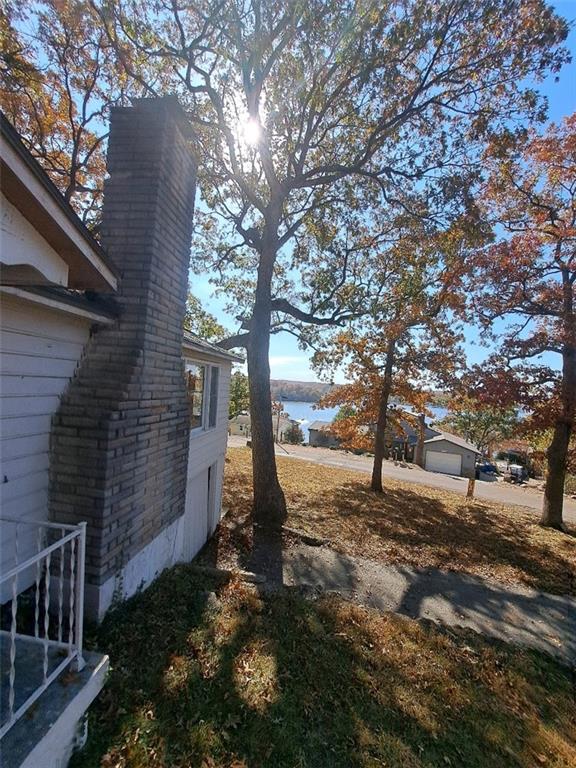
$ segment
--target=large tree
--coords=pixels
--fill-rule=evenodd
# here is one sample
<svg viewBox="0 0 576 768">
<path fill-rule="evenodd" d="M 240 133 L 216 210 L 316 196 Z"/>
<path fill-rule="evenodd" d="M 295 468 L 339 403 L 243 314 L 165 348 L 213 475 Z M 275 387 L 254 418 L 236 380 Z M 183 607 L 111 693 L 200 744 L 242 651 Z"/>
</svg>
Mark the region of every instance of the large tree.
<svg viewBox="0 0 576 768">
<path fill-rule="evenodd" d="M 503 233 L 498 242 L 477 254 L 471 284 L 474 298 L 473 311 L 487 329 L 493 328 L 495 319 L 503 318 L 508 322 L 500 339 L 499 351 L 476 375 L 483 385 L 485 397 L 505 405 L 515 401 L 531 412 L 530 423 L 535 429 L 550 428 L 551 440 L 547 450 L 547 466 L 542 525 L 562 528 L 563 491 L 571 436 L 574 430 L 576 407 L 576 115 L 571 115 L 560 125 L 552 125 L 542 137 L 532 131 L 520 146 L 508 135 L 494 144 L 487 160 L 492 172 L 484 194 L 487 212 Z"/>
<path fill-rule="evenodd" d="M 396 242 L 372 255 L 366 269 L 374 269 L 376 293 L 371 299 L 371 314 L 329 339 L 325 349 L 316 353 L 314 360 L 319 370 L 335 368 L 347 363 L 348 384 L 335 389 L 322 400 L 324 405 L 347 405 L 353 412 L 337 421 L 334 428 L 339 437 L 375 451 L 371 485 L 372 490 L 382 492 L 382 468 L 389 428 L 398 429 L 402 420 L 411 419 L 399 410 L 390 408 L 391 397 L 395 396 L 418 413 L 424 412 L 429 401 L 431 384 L 446 386 L 461 366 L 462 353 L 456 315 L 463 307 L 462 282 L 471 246 L 483 240 L 486 234 L 474 214 L 475 207 L 468 201 L 469 211 L 456 218 L 447 229 L 435 231 L 420 219 L 404 215 L 395 222 Z"/>
<path fill-rule="evenodd" d="M 253 436 L 254 508 L 256 520 L 277 527 L 285 516 L 285 502 L 276 474 L 271 418 L 268 352 L 271 326 L 276 315 L 325 323 L 338 319 L 337 286 L 327 286 L 328 300 L 305 307 L 294 306 L 283 289 L 295 277 L 292 258 L 301 231 L 324 238 L 328 221 L 336 232 L 359 201 L 383 197 L 392 205 L 406 187 L 426 188 L 431 197 L 447 188 L 460 170 L 477 159 L 478 145 L 489 132 L 522 118 L 542 117 L 542 104 L 525 83 L 561 66 L 567 55 L 557 46 L 566 37 L 567 25 L 541 0 L 448 0 L 439 3 L 419 0 L 299 1 L 295 0 L 199 0 L 193 3 L 165 0 L 90 0 L 91 7 L 99 14 L 100 26 L 90 20 L 85 33 L 91 37 L 104 29 L 123 75 L 152 94 L 162 94 L 169 86 L 187 103 L 195 129 L 194 145 L 201 165 L 200 188 L 209 213 L 205 229 L 209 239 L 219 223 L 219 246 L 201 256 L 221 269 L 238 264 L 249 276 L 245 283 L 249 293 L 239 333 L 227 343 L 246 347 L 249 369 Z M 56 26 L 63 35 L 84 23 L 72 15 L 60 24 L 60 8 L 78 8 L 81 2 L 52 2 Z M 88 94 L 94 69 L 68 81 Z M 55 61 L 48 63 L 48 72 L 61 65 Z M 328 265 L 333 255 L 326 249 Z"/>
<path fill-rule="evenodd" d="M 459 394 L 450 399 L 446 416 L 440 421 L 436 422 L 435 426 L 451 431 L 475 445 L 483 454 L 488 453 L 492 450 L 493 445 L 499 441 L 510 438 L 517 433 L 520 424 L 516 410 L 514 406 L 500 407 L 481 402 L 469 396 Z"/>
</svg>

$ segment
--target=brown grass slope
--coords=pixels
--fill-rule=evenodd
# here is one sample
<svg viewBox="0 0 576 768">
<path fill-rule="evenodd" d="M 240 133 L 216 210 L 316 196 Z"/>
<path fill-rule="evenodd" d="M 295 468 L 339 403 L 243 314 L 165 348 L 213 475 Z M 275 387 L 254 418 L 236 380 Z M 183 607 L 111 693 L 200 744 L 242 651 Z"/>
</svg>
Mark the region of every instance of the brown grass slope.
<svg viewBox="0 0 576 768">
<path fill-rule="evenodd" d="M 107 616 L 96 641 L 111 655 L 112 669 L 108 683 L 90 717 L 90 738 L 85 752 L 74 759 L 73 768 L 364 768 L 447 768 L 461 766 L 468 768 L 569 768 L 576 764 L 576 727 L 574 692 L 570 671 L 545 655 L 485 642 L 472 633 L 439 631 L 435 626 L 364 609 L 333 597 L 311 602 L 287 591 L 265 597 L 239 583 L 202 584 L 193 570 L 182 565 L 162 575 L 150 588 Z"/>
<path fill-rule="evenodd" d="M 288 525 L 330 540 L 335 549 L 349 555 L 366 557 L 383 563 L 448 569 L 491 578 L 504 583 L 525 585 L 539 590 L 560 594 L 576 594 L 576 530 L 573 526 L 569 535 L 541 528 L 536 514 L 521 509 L 478 500 L 469 501 L 458 494 L 386 479 L 384 495 L 371 493 L 366 474 L 323 466 L 300 460 L 277 457 L 280 480 L 286 495 L 289 513 Z M 228 450 L 223 504 L 229 511 L 223 522 L 218 540 L 212 545 L 218 548 L 217 558 L 220 565 L 245 564 L 251 545 L 251 454 L 248 448 L 233 448 Z"/>
</svg>

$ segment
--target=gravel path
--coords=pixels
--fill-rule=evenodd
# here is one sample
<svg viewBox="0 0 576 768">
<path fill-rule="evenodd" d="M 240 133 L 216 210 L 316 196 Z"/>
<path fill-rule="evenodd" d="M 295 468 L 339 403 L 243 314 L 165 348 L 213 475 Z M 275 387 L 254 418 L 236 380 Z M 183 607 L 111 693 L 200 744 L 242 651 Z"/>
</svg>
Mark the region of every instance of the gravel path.
<svg viewBox="0 0 576 768">
<path fill-rule="evenodd" d="M 466 627 L 484 635 L 546 651 L 572 664 L 576 663 L 576 599 L 542 593 L 523 587 L 511 586 L 465 574 L 434 569 L 417 569 L 405 566 L 385 566 L 370 560 L 345 556 L 325 546 L 314 547 L 301 544 L 284 552 L 283 584 L 333 591 L 367 606 L 406 615 L 416 619 L 424 618 L 449 626 Z"/>
</svg>

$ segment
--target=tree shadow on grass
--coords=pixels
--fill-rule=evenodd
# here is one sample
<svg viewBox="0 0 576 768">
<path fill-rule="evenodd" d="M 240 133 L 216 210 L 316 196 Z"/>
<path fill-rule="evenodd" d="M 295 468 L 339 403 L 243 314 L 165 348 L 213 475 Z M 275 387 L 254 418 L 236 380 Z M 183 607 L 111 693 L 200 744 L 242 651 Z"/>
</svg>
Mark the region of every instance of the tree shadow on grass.
<svg viewBox="0 0 576 768">
<path fill-rule="evenodd" d="M 524 589 L 508 588 L 498 583 L 460 572 L 456 573 L 433 568 L 424 569 L 401 565 L 383 567 L 373 561 L 348 556 L 329 549 L 319 550 L 301 545 L 287 555 L 285 569 L 287 583 L 297 585 L 310 594 L 333 592 L 366 606 L 405 615 L 415 619 L 426 619 L 450 627 L 465 627 L 485 636 L 545 651 L 576 664 L 576 599 L 564 596 L 547 595 Z"/>
<path fill-rule="evenodd" d="M 251 473 L 247 471 L 239 471 L 235 473 L 233 486 L 225 485 L 223 496 L 223 507 L 226 511 L 225 517 L 220 523 L 213 535 L 197 557 L 197 563 L 234 569 L 240 568 L 265 576 L 269 584 L 281 585 L 283 581 L 282 557 L 285 536 L 260 526 L 254 525 L 252 510 L 253 495 L 252 494 Z"/>
<path fill-rule="evenodd" d="M 525 520 L 520 514 L 517 523 L 508 516 L 476 502 L 462 502 L 452 511 L 441 501 L 421 491 L 416 493 L 405 489 L 386 489 L 383 494 L 374 494 L 363 483 L 345 483 L 318 501 L 318 506 L 330 510 L 330 514 L 318 517 L 320 522 L 337 530 L 343 520 L 353 546 L 369 537 L 381 543 L 381 558 L 393 563 L 403 561 L 419 566 L 462 570 L 483 575 L 513 574 L 525 584 L 539 590 L 565 594 L 576 594 L 576 581 L 574 569 L 568 558 L 562 555 L 562 547 L 576 549 L 575 535 L 558 534 L 558 545 L 553 548 L 532 538 Z M 339 538 L 334 538 L 335 546 L 339 546 Z"/>
<path fill-rule="evenodd" d="M 213 768 L 357 768 L 384 764 L 425 768 L 465 765 L 469 768 L 522 768 L 534 765 L 534 754 L 549 753 L 551 745 L 536 723 L 544 715 L 554 733 L 554 748 L 568 750 L 570 683 L 567 671 L 549 659 L 527 652 L 515 655 L 502 648 L 494 649 L 467 636 L 443 635 L 433 628 L 391 616 L 380 616 L 334 598 L 313 602 L 283 591 L 263 598 L 237 583 L 222 587 L 218 604 L 195 590 L 195 578 L 183 567 L 161 577 L 151 589 L 108 617 L 100 633 L 101 647 L 112 655 L 113 667 L 105 698 L 98 703 L 87 751 L 73 766 L 136 766 L 143 768 L 202 766 Z"/>
<path fill-rule="evenodd" d="M 576 664 L 576 600 L 568 597 L 515 592 L 503 589 L 496 583 L 465 574 L 448 572 L 435 569 L 411 569 L 400 567 L 399 571 L 405 578 L 406 586 L 400 602 L 395 609 L 399 613 L 415 618 L 427 618 L 438 622 L 468 627 L 481 634 L 537 648 L 559 656 L 572 664 Z"/>
<path fill-rule="evenodd" d="M 251 513 L 241 518 L 220 523 L 211 537 L 195 559 L 196 564 L 234 570 L 239 569 L 249 571 L 265 578 L 269 585 L 281 586 L 283 582 L 283 565 L 284 535 L 253 525 Z"/>
</svg>

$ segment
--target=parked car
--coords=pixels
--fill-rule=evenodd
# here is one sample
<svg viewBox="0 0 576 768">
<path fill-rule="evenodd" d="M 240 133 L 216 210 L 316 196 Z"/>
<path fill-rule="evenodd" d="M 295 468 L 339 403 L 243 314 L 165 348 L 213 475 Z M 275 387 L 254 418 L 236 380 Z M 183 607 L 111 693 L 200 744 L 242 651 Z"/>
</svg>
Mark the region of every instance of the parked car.
<svg viewBox="0 0 576 768">
<path fill-rule="evenodd" d="M 528 479 L 528 473 L 527 469 L 522 465 L 516 464 L 512 464 L 509 466 L 509 470 L 511 482 L 517 483 L 521 483 Z"/>
<path fill-rule="evenodd" d="M 496 465 L 490 462 L 485 460 L 481 460 L 476 463 L 475 468 L 475 473 L 476 479 L 480 479 L 480 473 L 491 476 L 496 476 L 498 473 L 498 469 Z"/>
</svg>

